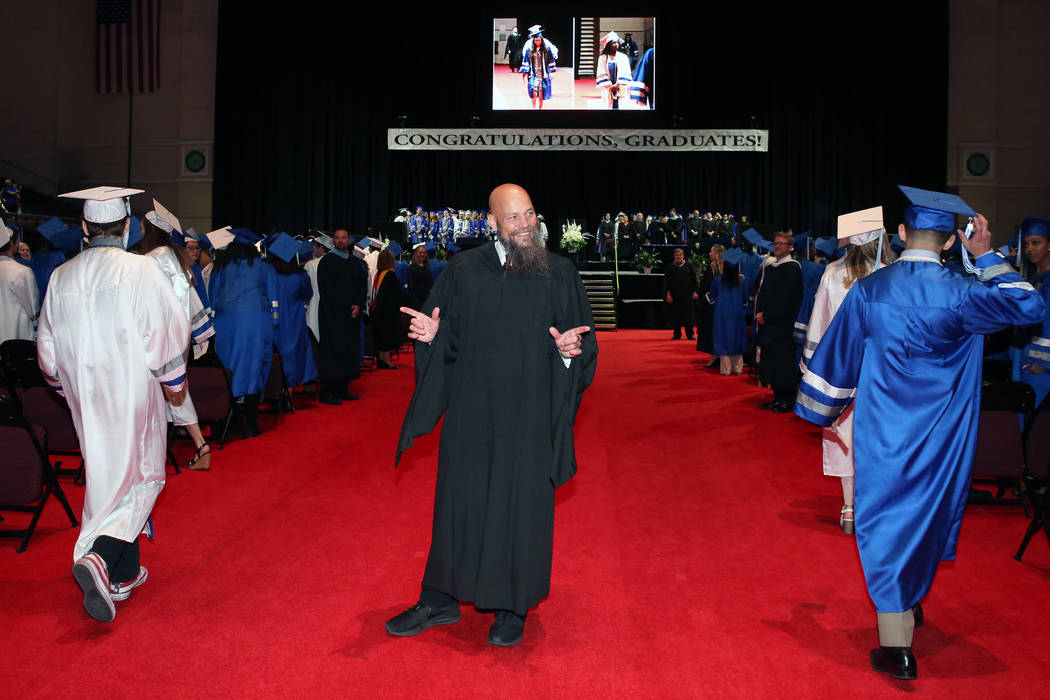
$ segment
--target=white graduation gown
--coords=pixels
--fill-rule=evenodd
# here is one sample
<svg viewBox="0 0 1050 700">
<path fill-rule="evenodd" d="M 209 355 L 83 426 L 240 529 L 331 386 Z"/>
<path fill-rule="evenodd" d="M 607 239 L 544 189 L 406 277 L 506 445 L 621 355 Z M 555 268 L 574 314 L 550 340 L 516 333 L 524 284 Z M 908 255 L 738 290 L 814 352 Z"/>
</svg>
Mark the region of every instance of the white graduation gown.
<svg viewBox="0 0 1050 700">
<path fill-rule="evenodd" d="M 844 257 L 829 264 L 824 272 L 814 299 L 814 305 L 809 320 L 802 360 L 800 364 L 802 371 L 806 372 L 806 364 L 812 355 L 849 290 L 844 284 L 847 273 Z M 835 427 L 822 427 L 822 451 L 823 473 L 829 476 L 841 477 L 854 475 L 854 460 L 852 450 L 853 418 L 853 403 L 851 403 L 835 422 Z"/>
<path fill-rule="evenodd" d="M 314 258 L 305 263 L 304 268 L 309 278 L 313 292 L 313 294 L 307 305 L 307 326 L 313 335 L 314 339 L 319 341 L 319 323 L 318 314 L 320 293 L 318 288 L 317 273 L 320 258 Z"/>
<path fill-rule="evenodd" d="M 152 259 L 126 252 L 120 247 L 89 248 L 53 272 L 41 312 L 37 338 L 39 363 L 47 381 L 67 399 L 86 463 L 86 488 L 81 529 L 74 551 L 74 561 L 89 551 L 96 538 L 103 535 L 131 542 L 143 531 L 156 499 L 165 484 L 166 429 L 166 403 L 160 383 L 178 391 L 185 383 L 185 351 L 190 336 L 189 321 L 166 280 Z"/>
<path fill-rule="evenodd" d="M 0 256 L 0 342 L 11 339 L 33 340 L 35 335 L 35 325 L 39 310 L 39 294 L 35 277 L 32 270 L 8 256 Z"/>
<path fill-rule="evenodd" d="M 206 340 L 214 335 L 214 329 L 196 290 L 189 282 L 175 254 L 167 246 L 159 246 L 147 254 L 156 264 L 169 283 L 191 326 L 191 336 L 195 349 L 195 358 L 204 353 Z M 169 414 L 172 422 L 178 426 L 194 425 L 199 422 L 192 399 L 188 390 L 181 405 L 169 405 Z"/>
</svg>

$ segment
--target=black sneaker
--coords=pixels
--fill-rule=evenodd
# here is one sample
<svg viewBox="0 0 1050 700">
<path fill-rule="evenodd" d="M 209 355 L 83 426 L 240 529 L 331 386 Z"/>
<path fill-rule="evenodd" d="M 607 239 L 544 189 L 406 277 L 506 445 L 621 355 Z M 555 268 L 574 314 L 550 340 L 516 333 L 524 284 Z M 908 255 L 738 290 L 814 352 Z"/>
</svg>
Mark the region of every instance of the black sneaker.
<svg viewBox="0 0 1050 700">
<path fill-rule="evenodd" d="M 417 604 L 388 621 L 385 626 L 387 632 L 396 636 L 410 636 L 417 635 L 431 626 L 452 624 L 460 620 L 460 604 L 456 602 L 448 606 L 435 609 L 422 603 Z"/>
</svg>

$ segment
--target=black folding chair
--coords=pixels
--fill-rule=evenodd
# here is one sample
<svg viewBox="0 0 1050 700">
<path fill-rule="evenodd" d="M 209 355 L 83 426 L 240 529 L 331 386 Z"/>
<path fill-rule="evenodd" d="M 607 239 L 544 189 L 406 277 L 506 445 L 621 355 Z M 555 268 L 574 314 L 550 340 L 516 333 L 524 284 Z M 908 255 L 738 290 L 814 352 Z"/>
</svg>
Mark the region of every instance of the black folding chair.
<svg viewBox="0 0 1050 700">
<path fill-rule="evenodd" d="M 187 370 L 187 381 L 198 417 L 199 425 L 207 424 L 212 426 L 211 436 L 216 436 L 217 428 L 221 427 L 219 446 L 223 450 L 234 408 L 234 400 L 232 394 L 230 374 L 214 354 L 209 353 L 196 360 L 191 361 Z"/>
<path fill-rule="evenodd" d="M 1024 552 L 1033 536 L 1042 528 L 1050 542 L 1050 478 L 1050 397 L 1048 397 L 1031 417 L 1026 431 L 1025 448 L 1025 469 L 1024 473 L 1025 493 L 1031 505 L 1032 518 L 1020 547 L 1014 558 L 1020 562 Z"/>
<path fill-rule="evenodd" d="M 281 413 L 294 413 L 294 408 L 283 367 L 283 358 L 276 350 L 272 355 L 270 370 L 264 390 L 262 400 L 269 405 L 266 410 L 274 415 L 276 420 Z"/>
<path fill-rule="evenodd" d="M 46 382 L 38 364 L 36 343 L 30 340 L 18 339 L 9 339 L 0 344 L 0 361 L 3 365 L 5 375 L 10 383 L 17 389 L 22 389 L 33 386 L 46 386 Z"/>
<path fill-rule="evenodd" d="M 22 529 L 0 530 L 0 537 L 22 537 L 17 553 L 25 551 L 49 496 L 53 492 L 63 506 L 72 526 L 79 524 L 58 481 L 56 472 L 49 462 L 46 453 L 47 432 L 41 425 L 29 425 L 9 396 L 0 395 L 0 445 L 3 445 L 4 459 L 0 461 L 0 511 L 33 513 L 29 527 Z"/>
<path fill-rule="evenodd" d="M 997 489 L 995 496 L 981 489 L 972 489 L 969 502 L 976 505 L 1021 505 L 1028 514 L 1027 505 L 1022 496 L 1024 485 L 1022 478 L 1025 462 L 1022 429 L 1022 418 L 1029 415 L 1034 408 L 1035 394 L 1031 386 L 1022 382 L 1004 381 L 984 381 L 982 388 L 981 408 L 973 471 L 973 483 L 995 485 Z M 1017 497 L 1003 497 L 1010 491 L 1017 491 Z"/>
<path fill-rule="evenodd" d="M 74 476 L 74 484 L 84 485 L 85 463 L 67 401 L 48 386 L 29 386 L 20 391 L 23 415 L 29 423 L 41 425 L 46 429 L 48 437 L 48 455 L 55 455 L 80 457 L 79 466 L 75 469 L 55 469 L 60 476 L 70 475 Z"/>
</svg>

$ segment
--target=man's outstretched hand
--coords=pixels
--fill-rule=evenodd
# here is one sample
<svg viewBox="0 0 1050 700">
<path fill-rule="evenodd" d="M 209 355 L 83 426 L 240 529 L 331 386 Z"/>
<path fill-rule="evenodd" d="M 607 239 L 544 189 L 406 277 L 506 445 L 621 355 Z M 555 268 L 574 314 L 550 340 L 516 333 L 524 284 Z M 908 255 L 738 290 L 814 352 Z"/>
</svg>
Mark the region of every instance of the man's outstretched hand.
<svg viewBox="0 0 1050 700">
<path fill-rule="evenodd" d="M 567 358 L 575 357 L 581 354 L 582 335 L 592 330 L 589 326 L 584 326 L 576 327 L 561 333 L 553 326 L 548 329 L 562 357 Z"/>
<path fill-rule="evenodd" d="M 400 311 L 411 317 L 409 329 L 408 337 L 421 342 L 428 343 L 432 342 L 438 330 L 440 322 L 440 309 L 436 306 L 430 316 L 407 307 L 400 307 Z"/>
</svg>

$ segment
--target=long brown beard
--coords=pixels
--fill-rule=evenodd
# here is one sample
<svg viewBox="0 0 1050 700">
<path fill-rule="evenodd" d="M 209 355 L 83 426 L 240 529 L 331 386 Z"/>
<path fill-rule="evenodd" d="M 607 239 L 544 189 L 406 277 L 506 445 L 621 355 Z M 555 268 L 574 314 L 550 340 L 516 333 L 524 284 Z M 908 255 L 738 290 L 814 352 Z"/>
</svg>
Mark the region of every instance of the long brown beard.
<svg viewBox="0 0 1050 700">
<path fill-rule="evenodd" d="M 501 230 L 499 234 L 499 238 L 507 254 L 507 260 L 510 264 L 510 273 L 520 276 L 537 276 L 547 274 L 549 270 L 549 261 L 538 226 L 530 228 L 531 239 L 529 245 L 522 245 L 511 235 L 507 235 Z"/>
</svg>

